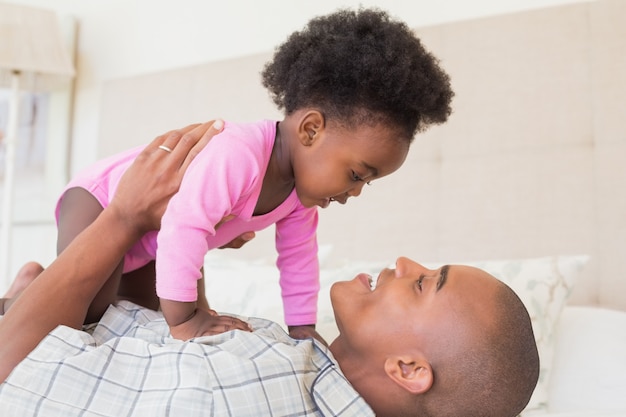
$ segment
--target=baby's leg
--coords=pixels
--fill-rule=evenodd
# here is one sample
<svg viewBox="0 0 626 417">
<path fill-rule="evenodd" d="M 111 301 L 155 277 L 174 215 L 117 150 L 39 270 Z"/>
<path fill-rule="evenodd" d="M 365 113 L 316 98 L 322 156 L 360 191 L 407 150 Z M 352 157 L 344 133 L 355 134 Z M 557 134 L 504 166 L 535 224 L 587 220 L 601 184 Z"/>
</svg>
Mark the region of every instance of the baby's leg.
<svg viewBox="0 0 626 417">
<path fill-rule="evenodd" d="M 155 311 L 159 309 L 159 299 L 156 293 L 155 262 L 152 261 L 144 266 L 136 270 L 128 272 L 122 275 L 118 292 L 118 299 L 122 299 L 130 301 L 134 303 L 151 309 Z"/>
<path fill-rule="evenodd" d="M 13 298 L 19 295 L 44 269 L 40 263 L 34 262 L 28 262 L 21 267 L 8 290 L 4 295 L 3 298 Z"/>
<path fill-rule="evenodd" d="M 33 262 L 29 262 L 21 267 L 8 290 L 0 301 L 0 315 L 3 315 L 9 308 L 12 303 L 31 282 L 43 271 L 43 267 L 39 263 Z"/>
<path fill-rule="evenodd" d="M 60 205 L 57 247 L 57 254 L 59 254 L 69 245 L 72 240 L 94 221 L 103 210 L 103 208 L 93 195 L 84 189 L 79 187 L 67 190 L 62 199 Z M 116 301 L 123 265 L 123 259 L 122 259 L 91 303 L 84 322 L 89 323 L 98 321 L 102 316 L 110 304 L 112 304 Z M 89 262 L 89 259 L 84 259 L 84 262 Z"/>
<path fill-rule="evenodd" d="M 122 300 L 127 300 L 139 305 L 149 308 L 156 311 L 160 308 L 159 298 L 156 293 L 156 283 L 155 262 L 153 260 L 144 266 L 134 271 L 123 274 L 120 283 L 118 294 L 118 299 Z M 198 282 L 198 307 L 209 311 L 209 305 L 205 293 L 204 276 Z"/>
</svg>

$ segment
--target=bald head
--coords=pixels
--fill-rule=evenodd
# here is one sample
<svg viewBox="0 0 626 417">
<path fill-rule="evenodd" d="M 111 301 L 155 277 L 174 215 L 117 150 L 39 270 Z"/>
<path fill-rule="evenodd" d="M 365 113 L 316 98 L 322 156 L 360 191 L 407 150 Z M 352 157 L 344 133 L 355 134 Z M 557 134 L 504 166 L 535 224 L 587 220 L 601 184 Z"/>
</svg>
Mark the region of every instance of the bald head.
<svg viewBox="0 0 626 417">
<path fill-rule="evenodd" d="M 361 274 L 350 281 L 335 283 L 330 292 L 340 334 L 330 347 L 344 374 L 378 415 L 392 416 L 481 417 L 499 417 L 514 416 L 527 405 L 538 378 L 539 366 L 537 349 L 528 313 L 521 301 L 509 287 L 480 269 L 459 265 L 446 266 L 432 270 L 406 258 L 397 258 L 395 269 L 385 269 L 379 274 L 375 290 L 371 290 L 366 278 Z"/>
<path fill-rule="evenodd" d="M 527 405 L 538 381 L 539 369 L 539 357 L 530 318 L 523 303 L 511 288 L 480 270 L 474 270 L 477 279 L 492 283 L 492 291 L 484 291 L 482 296 L 474 295 L 468 302 L 465 327 L 469 330 L 455 343 L 454 334 L 447 340 L 457 348 L 450 353 L 433 358 L 434 382 L 428 394 L 415 398 L 417 415 L 424 416 L 505 417 L 518 415 Z M 478 306 L 483 306 L 480 310 L 489 314 L 470 314 Z"/>
</svg>

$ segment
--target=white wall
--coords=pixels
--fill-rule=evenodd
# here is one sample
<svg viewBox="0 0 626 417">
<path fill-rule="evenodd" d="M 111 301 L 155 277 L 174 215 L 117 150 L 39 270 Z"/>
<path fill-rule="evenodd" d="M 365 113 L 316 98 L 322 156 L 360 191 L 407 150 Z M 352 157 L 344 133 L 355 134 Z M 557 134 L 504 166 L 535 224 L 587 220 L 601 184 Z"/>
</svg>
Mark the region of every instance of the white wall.
<svg viewBox="0 0 626 417">
<path fill-rule="evenodd" d="M 74 172 L 95 161 L 98 137 L 99 107 L 103 82 L 110 79 L 269 51 L 284 40 L 289 33 L 300 28 L 313 16 L 327 13 L 339 7 L 378 6 L 403 19 L 412 27 L 428 26 L 446 22 L 577 2 L 582 0 L 441 0 L 375 0 L 318 0 L 314 2 L 268 0 L 264 1 L 252 0 L 209 1 L 195 0 L 10 0 L 10 2 L 51 9 L 74 16 L 78 22 L 77 73 L 73 116 L 70 172 Z M 54 229 L 50 212 L 50 224 L 27 227 L 21 233 L 15 233 L 17 241 L 13 249 L 12 272 L 16 271 L 21 263 L 32 258 L 48 264 L 54 257 Z M 0 278 L 0 293 L 4 290 L 5 282 Z M 29 243 L 31 239 L 39 243 L 34 247 Z"/>
</svg>

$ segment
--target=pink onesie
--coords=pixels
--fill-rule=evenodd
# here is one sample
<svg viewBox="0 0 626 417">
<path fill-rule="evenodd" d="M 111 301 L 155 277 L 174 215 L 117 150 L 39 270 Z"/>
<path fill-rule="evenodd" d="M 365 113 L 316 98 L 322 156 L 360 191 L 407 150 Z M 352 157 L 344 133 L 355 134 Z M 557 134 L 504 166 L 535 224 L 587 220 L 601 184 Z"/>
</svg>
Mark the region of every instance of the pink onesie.
<svg viewBox="0 0 626 417">
<path fill-rule="evenodd" d="M 195 301 L 197 297 L 197 284 L 207 251 L 222 246 L 247 231 L 258 231 L 276 224 L 276 247 L 286 325 L 316 324 L 317 298 L 319 287 L 319 269 L 316 233 L 318 216 L 316 207 L 306 208 L 298 200 L 295 190 L 273 211 L 264 215 L 253 216 L 276 135 L 276 121 L 265 120 L 256 123 L 244 124 L 226 123 L 223 132 L 212 139 L 192 162 L 185 173 L 179 192 L 173 196 L 162 219 L 161 231 L 147 233 L 124 257 L 124 273 L 136 269 L 156 258 L 156 271 L 157 293 L 159 297 L 177 301 Z M 102 160 L 87 169 L 70 182 L 66 188 L 81 187 L 91 192 L 104 208 L 108 205 L 123 173 L 144 146 Z M 215 225 L 224 217 L 231 214 L 237 216 L 215 230 Z M 57 203 L 57 221 L 59 207 Z"/>
</svg>

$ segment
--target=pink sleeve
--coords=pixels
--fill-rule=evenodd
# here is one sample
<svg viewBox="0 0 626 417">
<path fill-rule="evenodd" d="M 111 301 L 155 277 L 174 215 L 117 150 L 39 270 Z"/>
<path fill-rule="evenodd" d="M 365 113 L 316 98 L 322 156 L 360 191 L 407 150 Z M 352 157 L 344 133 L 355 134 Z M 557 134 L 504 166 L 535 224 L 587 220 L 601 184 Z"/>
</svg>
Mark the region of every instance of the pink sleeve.
<svg viewBox="0 0 626 417">
<path fill-rule="evenodd" d="M 286 324 L 291 326 L 300 325 L 315 324 L 317 320 L 317 302 L 320 285 L 319 280 L 319 264 L 317 255 L 318 251 L 316 232 L 318 220 L 317 208 L 309 208 L 299 205 L 297 209 L 289 215 L 276 223 L 276 248 L 278 252 L 277 265 L 280 271 L 280 280 Z"/>
<path fill-rule="evenodd" d="M 201 276 L 201 271 L 208 248 L 207 237 L 216 233 L 215 226 L 223 217 L 234 212 L 238 203 L 255 184 L 259 176 L 259 166 L 258 157 L 252 152 L 246 152 L 226 131 L 214 138 L 190 165 L 185 175 L 178 193 L 172 198 L 162 219 L 162 226 L 157 238 L 156 267 L 156 287 L 158 296 L 170 300 L 190 302 L 197 300 L 197 281 Z"/>
</svg>

